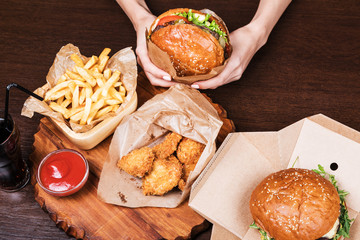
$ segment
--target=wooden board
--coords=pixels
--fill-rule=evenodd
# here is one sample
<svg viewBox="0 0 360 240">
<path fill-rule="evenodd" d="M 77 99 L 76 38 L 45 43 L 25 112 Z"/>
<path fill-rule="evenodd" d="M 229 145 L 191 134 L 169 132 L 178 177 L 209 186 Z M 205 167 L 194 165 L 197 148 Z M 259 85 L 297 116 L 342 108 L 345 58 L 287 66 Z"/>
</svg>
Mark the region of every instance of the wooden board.
<svg viewBox="0 0 360 240">
<path fill-rule="evenodd" d="M 36 182 L 35 174 L 33 174 L 32 180 L 35 190 L 35 198 L 44 211 L 48 212 L 51 219 L 68 234 L 77 238 L 88 239 L 184 239 L 190 238 L 198 233 L 206 230 L 209 224 L 206 220 L 191 209 L 186 201 L 176 208 L 171 209 L 146 207 L 140 208 L 128 208 L 107 204 L 97 199 L 97 186 L 103 163 L 105 161 L 108 149 L 112 136 L 109 137 L 93 149 L 84 151 L 77 148 L 53 125 L 49 119 L 45 118 L 40 120 L 39 130 L 35 135 L 34 146 L 34 151 L 29 158 L 33 164 L 33 173 L 35 173 L 41 160 L 44 157 L 50 152 L 58 149 L 69 148 L 77 150 L 83 154 L 88 160 L 90 164 L 90 175 L 88 181 L 82 190 L 71 196 L 60 198 L 49 195 L 42 190 Z M 139 73 L 138 86 L 137 90 L 140 106 L 146 101 L 155 95 L 166 90 L 166 89 L 154 87 L 148 81 L 144 73 Z M 227 119 L 226 112 L 222 107 L 216 104 L 212 103 L 219 113 L 224 123 L 217 140 L 218 144 L 222 142 L 228 133 L 234 131 L 234 126 L 232 121 Z"/>
</svg>

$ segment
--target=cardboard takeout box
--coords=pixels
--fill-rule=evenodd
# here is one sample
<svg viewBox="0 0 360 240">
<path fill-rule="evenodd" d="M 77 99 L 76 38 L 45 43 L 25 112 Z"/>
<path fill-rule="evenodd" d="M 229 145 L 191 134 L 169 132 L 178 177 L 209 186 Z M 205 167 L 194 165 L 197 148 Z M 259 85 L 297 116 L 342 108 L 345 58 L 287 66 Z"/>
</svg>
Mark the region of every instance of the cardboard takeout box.
<svg viewBox="0 0 360 240">
<path fill-rule="evenodd" d="M 261 180 L 272 173 L 291 166 L 295 163 L 294 167 L 316 169 L 320 163 L 328 173 L 333 174 L 338 182 L 339 188 L 350 192 L 346 199 L 350 219 L 355 218 L 350 231 L 350 239 L 360 239 L 360 221 L 357 217 L 360 210 L 360 191 L 358 185 L 360 181 L 360 132 L 350 128 L 323 115 L 319 114 L 301 120 L 277 132 L 242 132 L 229 134 L 206 168 L 193 185 L 189 205 L 195 210 L 214 224 L 211 240 L 222 239 L 236 239 L 257 240 L 261 238 L 258 231 L 248 227 L 253 221 L 249 207 L 249 202 L 252 191 Z M 329 168 L 332 163 L 337 163 L 338 169 L 333 171 Z"/>
</svg>

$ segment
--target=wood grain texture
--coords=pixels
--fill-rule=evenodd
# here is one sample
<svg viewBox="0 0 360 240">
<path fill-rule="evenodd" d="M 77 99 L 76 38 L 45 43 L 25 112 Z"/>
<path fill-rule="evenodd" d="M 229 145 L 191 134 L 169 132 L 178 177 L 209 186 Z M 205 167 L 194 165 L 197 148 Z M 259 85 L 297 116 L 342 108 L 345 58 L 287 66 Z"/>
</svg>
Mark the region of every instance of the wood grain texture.
<svg viewBox="0 0 360 240">
<path fill-rule="evenodd" d="M 360 95 L 360 5 L 358 0 L 316 0 L 301 0 L 292 2 L 275 27 L 266 44 L 255 55 L 240 80 L 213 90 L 204 91 L 212 100 L 225 108 L 237 131 L 276 131 L 296 121 L 314 114 L 321 113 L 355 129 L 360 130 L 360 111 L 357 101 Z M 136 34 L 130 21 L 114 0 L 103 0 L 21 1 L 4 0 L 0 2 L 0 106 L 5 101 L 5 86 L 13 81 L 33 91 L 44 84 L 46 75 L 59 48 L 68 43 L 72 43 L 80 47 L 82 53 L 87 56 L 98 54 L 106 46 L 116 51 L 129 46 L 136 48 Z M 42 240 L 73 239 L 56 226 L 35 200 L 33 186 L 30 184 L 22 190 L 11 194 L 0 191 L 0 239 L 38 239 Z M 247 0 L 240 1 L 234 0 L 181 1 L 171 0 L 152 0 L 147 2 L 152 12 L 157 15 L 170 8 L 187 7 L 198 9 L 207 8 L 216 12 L 226 23 L 230 32 L 249 23 L 255 12 L 259 1 Z M 10 112 L 20 128 L 23 158 L 27 160 L 33 150 L 34 136 L 42 116 L 36 114 L 31 119 L 20 116 L 22 106 L 27 95 L 14 89 L 11 94 L 10 105 Z M 195 239 L 210 240 L 211 227 L 206 233 L 194 237 Z"/>
<path fill-rule="evenodd" d="M 200 232 L 204 231 L 208 228 L 209 224 L 206 220 L 190 208 L 187 201 L 183 202 L 178 208 L 153 208 L 149 207 L 137 208 L 129 208 L 117 206 L 105 203 L 97 198 L 97 187 L 102 167 L 107 155 L 112 136 L 110 136 L 94 148 L 90 150 L 81 150 L 73 145 L 47 117 L 40 120 L 39 131 L 35 134 L 34 145 L 34 152 L 30 155 L 30 159 L 33 164 L 33 172 L 37 171 L 40 161 L 49 153 L 55 150 L 66 148 L 74 149 L 82 153 L 89 163 L 91 173 L 88 181 L 82 190 L 71 196 L 61 198 L 52 196 L 43 191 L 36 182 L 36 174 L 32 174 L 32 183 L 35 188 L 35 198 L 43 210 L 47 212 L 53 221 L 68 234 L 79 239 L 174 239 L 188 239 Z M 138 85 L 137 90 L 140 106 L 155 95 L 164 91 L 167 89 L 153 87 L 148 81 L 144 73 L 140 73 L 138 79 Z M 212 103 L 224 123 L 220 131 L 218 143 L 222 142 L 224 136 L 235 130 L 232 121 L 226 118 L 226 112 L 220 105 Z"/>
</svg>

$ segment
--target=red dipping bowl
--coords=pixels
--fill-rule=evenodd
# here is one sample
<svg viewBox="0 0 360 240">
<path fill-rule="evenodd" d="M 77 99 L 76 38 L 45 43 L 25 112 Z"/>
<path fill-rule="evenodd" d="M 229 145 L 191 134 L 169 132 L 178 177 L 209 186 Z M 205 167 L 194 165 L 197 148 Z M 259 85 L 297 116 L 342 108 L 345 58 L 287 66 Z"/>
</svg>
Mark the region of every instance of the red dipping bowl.
<svg viewBox="0 0 360 240">
<path fill-rule="evenodd" d="M 67 196 L 73 194 L 81 189 L 85 184 L 88 178 L 89 174 L 89 168 L 88 161 L 84 158 L 82 154 L 74 150 L 68 149 L 62 149 L 51 152 L 47 155 L 41 162 L 38 168 L 37 174 L 36 178 L 39 185 L 43 190 L 49 194 L 56 196 Z"/>
</svg>

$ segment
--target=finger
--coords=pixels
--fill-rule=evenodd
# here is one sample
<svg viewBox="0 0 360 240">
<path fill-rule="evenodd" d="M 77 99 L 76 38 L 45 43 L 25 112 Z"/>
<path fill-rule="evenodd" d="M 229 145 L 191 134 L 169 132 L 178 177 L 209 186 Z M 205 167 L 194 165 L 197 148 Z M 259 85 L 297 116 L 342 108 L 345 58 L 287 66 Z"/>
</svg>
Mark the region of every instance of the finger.
<svg viewBox="0 0 360 240">
<path fill-rule="evenodd" d="M 141 66 L 145 72 L 151 73 L 152 76 L 158 79 L 161 79 L 167 81 L 171 81 L 171 77 L 168 73 L 154 65 L 151 61 L 147 54 L 147 51 L 145 54 L 144 52 L 139 50 L 138 52 L 137 50 L 137 55 L 138 61 Z"/>
<path fill-rule="evenodd" d="M 160 79 L 156 77 L 149 72 L 144 71 L 146 76 L 147 76 L 148 80 L 150 81 L 152 85 L 157 86 L 166 87 L 170 87 L 176 84 L 175 82 L 161 79 L 160 77 Z"/>
<path fill-rule="evenodd" d="M 232 62 L 230 59 L 224 70 L 218 75 L 208 80 L 196 82 L 191 85 L 193 88 L 202 89 L 215 89 L 223 85 L 240 79 L 244 70 L 240 65 L 239 67 L 239 63 L 234 60 Z"/>
</svg>

